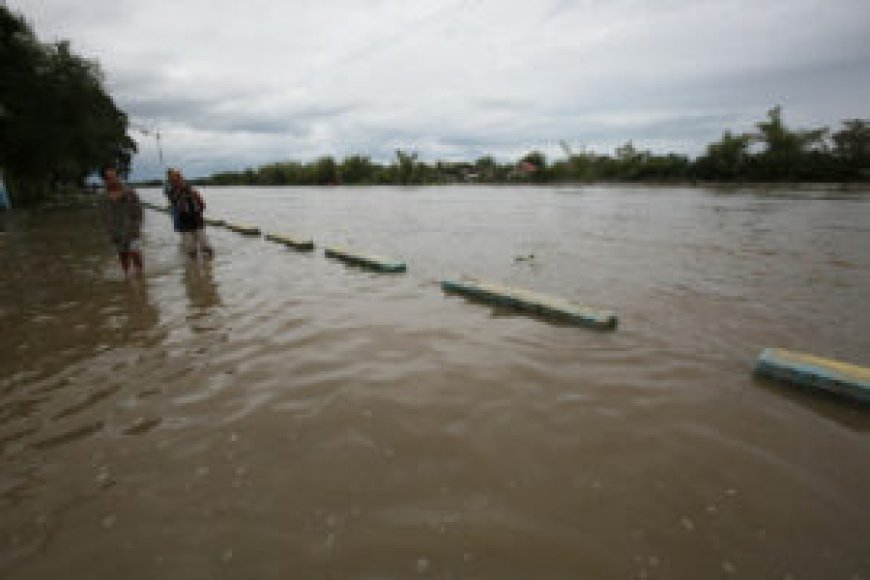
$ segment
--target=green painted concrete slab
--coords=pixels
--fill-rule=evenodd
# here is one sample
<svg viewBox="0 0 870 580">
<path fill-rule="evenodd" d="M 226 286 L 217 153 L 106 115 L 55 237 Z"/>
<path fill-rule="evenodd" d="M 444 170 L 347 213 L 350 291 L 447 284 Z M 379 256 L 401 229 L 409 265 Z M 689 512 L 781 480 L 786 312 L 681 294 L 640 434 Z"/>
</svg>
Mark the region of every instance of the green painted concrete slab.
<svg viewBox="0 0 870 580">
<path fill-rule="evenodd" d="M 325 249 L 325 256 L 332 257 L 352 264 L 361 266 L 381 272 L 390 273 L 398 273 L 407 271 L 406 263 L 381 256 L 364 254 L 338 247 L 330 247 Z"/>
<path fill-rule="evenodd" d="M 863 367 L 831 359 L 775 348 L 766 348 L 759 356 L 755 370 L 757 374 L 801 386 L 831 392 L 864 403 L 870 403 L 870 368 Z"/>
<path fill-rule="evenodd" d="M 226 228 L 241 234 L 251 236 L 259 236 L 261 232 L 259 227 L 251 225 L 238 223 L 234 222 L 225 222 L 224 225 Z"/>
<path fill-rule="evenodd" d="M 299 238 L 282 234 L 270 233 L 266 233 L 265 239 L 302 251 L 309 251 L 313 250 L 315 246 L 313 240 Z"/>
<path fill-rule="evenodd" d="M 490 303 L 553 317 L 580 325 L 601 329 L 616 329 L 619 320 L 612 311 L 595 308 L 570 302 L 563 299 L 521 289 L 511 288 L 497 284 L 477 281 L 465 281 L 445 280 L 441 282 L 442 290 L 461 294 L 468 297 Z"/>
</svg>

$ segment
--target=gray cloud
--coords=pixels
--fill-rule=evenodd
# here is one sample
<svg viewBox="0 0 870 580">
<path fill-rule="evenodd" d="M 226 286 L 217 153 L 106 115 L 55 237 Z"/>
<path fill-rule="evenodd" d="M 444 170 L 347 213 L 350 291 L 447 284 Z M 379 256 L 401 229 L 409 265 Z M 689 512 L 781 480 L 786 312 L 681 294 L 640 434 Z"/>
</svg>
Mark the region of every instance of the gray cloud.
<svg viewBox="0 0 870 580">
<path fill-rule="evenodd" d="M 167 157 L 192 175 L 285 159 L 360 153 L 387 160 L 397 147 L 416 150 L 426 159 L 472 157 L 488 153 L 507 159 L 534 147 L 559 156 L 559 140 L 605 152 L 631 138 L 641 147 L 695 154 L 725 129 L 749 130 L 772 104 L 783 104 L 789 123 L 830 126 L 847 117 L 867 117 L 870 94 L 870 6 L 863 0 L 660 0 L 552 0 L 537 3 L 487 0 L 370 1 L 326 0 L 317 3 L 211 0 L 136 2 L 129 0 L 12 0 L 10 6 L 23 10 L 44 38 L 70 38 L 77 49 L 103 63 L 109 89 L 136 125 L 161 128 Z M 134 174 L 145 177 L 159 170 L 154 146 L 143 136 Z"/>
</svg>

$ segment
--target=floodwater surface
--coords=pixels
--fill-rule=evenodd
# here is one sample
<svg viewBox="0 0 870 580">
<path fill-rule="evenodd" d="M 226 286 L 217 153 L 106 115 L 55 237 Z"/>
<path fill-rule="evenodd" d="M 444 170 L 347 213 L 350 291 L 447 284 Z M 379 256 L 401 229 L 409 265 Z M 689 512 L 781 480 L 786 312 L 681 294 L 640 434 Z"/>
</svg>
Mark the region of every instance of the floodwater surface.
<svg viewBox="0 0 870 580">
<path fill-rule="evenodd" d="M 870 578 L 870 410 L 752 377 L 753 362 L 763 347 L 782 347 L 870 366 L 870 193 L 825 189 L 729 190 L 634 187 L 472 187 L 413 188 L 204 188 L 210 216 L 258 224 L 265 230 L 315 239 L 319 249 L 306 254 L 215 227 L 208 230 L 218 255 L 212 263 L 191 262 L 181 254 L 167 215 L 146 209 L 143 240 L 146 274 L 140 281 L 124 281 L 93 209 L 12 213 L 0 241 L 0 570 L 3 579 L 60 578 Z M 446 277 L 475 277 L 616 310 L 621 325 L 613 332 L 584 329 L 444 295 L 437 282 Z M 403 275 L 379 275 L 323 257 L 321 249 L 330 243 L 403 259 L 410 269 Z M 160 192 L 144 190 L 141 197 L 159 203 Z"/>
</svg>

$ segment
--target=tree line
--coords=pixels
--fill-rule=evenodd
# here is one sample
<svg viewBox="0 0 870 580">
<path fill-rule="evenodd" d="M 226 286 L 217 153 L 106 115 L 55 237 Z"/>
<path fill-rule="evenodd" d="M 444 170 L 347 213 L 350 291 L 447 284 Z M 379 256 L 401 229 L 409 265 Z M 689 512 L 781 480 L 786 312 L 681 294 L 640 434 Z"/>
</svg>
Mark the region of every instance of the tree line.
<svg viewBox="0 0 870 580">
<path fill-rule="evenodd" d="M 103 86 L 103 76 L 97 63 L 73 53 L 67 41 L 41 43 L 23 16 L 11 12 L 4 4 L 0 4 L 0 168 L 14 203 L 25 204 L 65 189 L 81 187 L 88 175 L 109 164 L 126 169 L 136 149 L 135 143 L 127 134 L 128 117 L 116 105 Z"/>
<path fill-rule="evenodd" d="M 695 159 L 677 153 L 659 154 L 638 148 L 630 141 L 610 155 L 587 152 L 575 154 L 565 147 L 567 155 L 551 161 L 541 151 L 532 151 L 514 161 L 501 162 L 488 155 L 472 161 L 422 161 L 416 152 L 397 150 L 393 159 L 382 163 L 363 155 L 351 155 L 339 161 L 328 155 L 309 162 L 284 161 L 238 171 L 219 172 L 196 182 L 217 185 L 436 184 L 466 182 L 499 183 L 546 183 L 611 181 L 679 182 L 696 180 L 750 182 L 799 181 L 841 182 L 870 180 L 870 120 L 848 119 L 835 132 L 826 128 L 796 129 L 785 126 L 781 107 L 772 107 L 751 133 L 726 132 Z M 62 189 L 83 187 L 86 178 L 104 165 L 114 165 L 126 174 L 137 145 L 127 134 L 128 119 L 105 90 L 103 76 L 98 63 L 73 53 L 68 42 L 40 43 L 25 18 L 0 4 L 0 169 L 15 204 L 30 202 Z"/>
<path fill-rule="evenodd" d="M 515 161 L 500 163 L 491 156 L 484 156 L 472 161 L 425 163 L 415 153 L 397 149 L 394 159 L 387 163 L 379 163 L 366 156 L 354 155 L 339 161 L 328 155 L 309 162 L 291 161 L 272 163 L 235 172 L 221 172 L 197 181 L 202 184 L 219 185 L 330 185 L 441 184 L 463 182 L 504 183 L 516 182 L 542 183 L 616 181 L 676 182 L 699 181 L 732 182 L 849 182 L 870 180 L 870 121 L 859 119 L 845 120 L 837 131 L 831 132 L 828 128 L 796 129 L 787 127 L 783 120 L 781 106 L 768 110 L 766 119 L 757 123 L 754 132 L 736 134 L 726 130 L 719 141 L 707 145 L 703 154 L 694 159 L 676 153 L 658 154 L 637 148 L 631 141 L 616 149 L 612 156 L 587 151 L 576 155 L 566 147 L 566 156 L 550 162 L 541 151 L 531 151 Z"/>
</svg>

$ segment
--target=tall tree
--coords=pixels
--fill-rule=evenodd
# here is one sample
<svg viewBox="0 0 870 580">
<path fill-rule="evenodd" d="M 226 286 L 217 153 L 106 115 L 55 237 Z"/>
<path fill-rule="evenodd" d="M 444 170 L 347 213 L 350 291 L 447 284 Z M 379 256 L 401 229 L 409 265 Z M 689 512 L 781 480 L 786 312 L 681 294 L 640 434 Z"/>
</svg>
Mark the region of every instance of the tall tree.
<svg viewBox="0 0 870 580">
<path fill-rule="evenodd" d="M 870 121 L 859 119 L 843 120 L 844 128 L 831 135 L 835 146 L 835 153 L 849 164 L 850 168 L 856 171 L 870 171 Z"/>
<path fill-rule="evenodd" d="M 696 162 L 696 167 L 699 177 L 720 180 L 731 180 L 743 177 L 749 156 L 749 146 L 752 140 L 752 136 L 745 134 L 734 135 L 729 131 L 725 131 L 720 141 L 708 145 L 704 154 Z"/>
<path fill-rule="evenodd" d="M 355 156 L 346 157 L 339 166 L 339 174 L 341 182 L 347 184 L 371 184 L 374 180 L 374 172 L 375 168 L 368 156 L 353 155 Z"/>
<path fill-rule="evenodd" d="M 759 132 L 753 136 L 756 141 L 762 143 L 766 149 L 758 156 L 756 167 L 760 173 L 759 177 L 777 179 L 794 179 L 798 178 L 807 171 L 807 158 L 810 153 L 825 148 L 824 138 L 829 129 L 825 128 L 806 130 L 792 130 L 786 127 L 782 119 L 782 110 L 780 105 L 768 110 L 768 120 L 760 122 L 756 126 Z"/>
<path fill-rule="evenodd" d="M 416 152 L 412 153 L 405 152 L 398 148 L 395 153 L 396 155 L 396 175 L 399 184 L 405 185 L 414 183 L 417 175 L 418 155 Z"/>
<path fill-rule="evenodd" d="M 128 119 L 103 88 L 103 78 L 98 64 L 72 53 L 68 41 L 44 44 L 39 41 L 23 17 L 0 4 L 0 166 L 4 170 L 11 193 L 19 202 L 25 202 L 64 185 L 80 185 L 88 174 L 107 164 L 117 165 L 123 172 L 128 166 L 136 146 L 126 133 Z"/>
<path fill-rule="evenodd" d="M 332 156 L 325 156 L 317 159 L 311 166 L 311 183 L 318 185 L 334 185 L 338 183 L 338 166 Z"/>
</svg>

